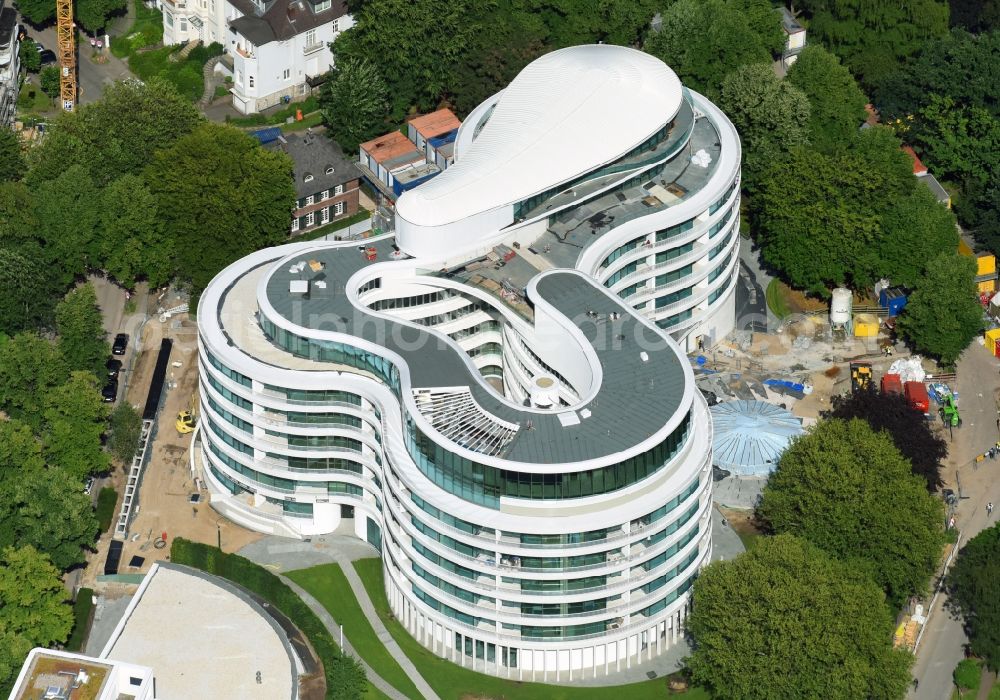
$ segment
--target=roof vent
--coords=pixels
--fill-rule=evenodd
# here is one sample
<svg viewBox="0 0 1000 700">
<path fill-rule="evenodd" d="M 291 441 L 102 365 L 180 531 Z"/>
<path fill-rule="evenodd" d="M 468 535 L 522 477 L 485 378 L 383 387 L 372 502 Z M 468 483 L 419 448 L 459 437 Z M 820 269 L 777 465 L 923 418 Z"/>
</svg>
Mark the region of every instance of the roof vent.
<svg viewBox="0 0 1000 700">
<path fill-rule="evenodd" d="M 330 175 L 334 174 L 335 169 L 332 165 L 328 165 L 325 171 L 326 175 Z"/>
<path fill-rule="evenodd" d="M 648 352 L 642 351 L 640 353 L 640 358 L 642 362 L 648 362 L 649 358 Z"/>
</svg>

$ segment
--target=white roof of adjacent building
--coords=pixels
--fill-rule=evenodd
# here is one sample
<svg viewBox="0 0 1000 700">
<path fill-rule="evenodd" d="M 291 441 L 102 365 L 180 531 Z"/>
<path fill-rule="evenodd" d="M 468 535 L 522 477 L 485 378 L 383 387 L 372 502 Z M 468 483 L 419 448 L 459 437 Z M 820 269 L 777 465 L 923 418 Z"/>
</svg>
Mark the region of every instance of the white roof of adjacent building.
<svg viewBox="0 0 1000 700">
<path fill-rule="evenodd" d="M 286 700 L 293 694 L 293 661 L 284 640 L 265 616 L 242 597 L 216 583 L 212 577 L 157 565 L 150 572 L 102 654 L 104 658 L 152 667 L 160 698 L 211 698 L 215 700 L 241 700 L 248 698 L 263 700 Z"/>
<path fill-rule="evenodd" d="M 565 48 L 545 55 L 528 65 L 502 93 L 488 123 L 469 148 L 459 154 L 455 164 L 429 182 L 399 197 L 396 213 L 410 223 L 427 226 L 447 224 L 496 207 L 517 202 L 624 155 L 672 119 L 681 105 L 682 89 L 676 74 L 659 59 L 632 48 L 608 45 L 587 45 Z"/>
</svg>

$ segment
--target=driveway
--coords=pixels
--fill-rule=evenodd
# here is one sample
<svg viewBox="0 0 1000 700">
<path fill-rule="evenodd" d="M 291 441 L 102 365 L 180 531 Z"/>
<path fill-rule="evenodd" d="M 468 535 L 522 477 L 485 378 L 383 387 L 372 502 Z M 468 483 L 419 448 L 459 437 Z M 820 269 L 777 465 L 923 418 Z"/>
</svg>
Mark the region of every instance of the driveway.
<svg viewBox="0 0 1000 700">
<path fill-rule="evenodd" d="M 106 86 L 124 78 L 134 77 L 125 62 L 107 52 L 108 61 L 104 64 L 94 63 L 91 59 L 92 50 L 85 35 L 81 34 L 82 45 L 78 47 L 78 71 L 79 103 L 85 104 L 99 100 Z M 29 37 L 42 44 L 48 49 L 56 51 L 57 46 L 55 28 L 54 24 L 43 28 L 36 28 L 27 23 L 19 15 L 18 20 L 26 29 Z"/>
<path fill-rule="evenodd" d="M 773 278 L 763 269 L 760 259 L 760 252 L 749 239 L 741 237 L 739 243 L 740 266 L 739 271 L 739 280 L 736 293 L 736 310 L 737 328 L 741 330 L 752 330 L 758 332 L 767 332 L 768 328 L 775 328 L 778 320 L 771 314 L 766 305 L 765 289 Z"/>
</svg>

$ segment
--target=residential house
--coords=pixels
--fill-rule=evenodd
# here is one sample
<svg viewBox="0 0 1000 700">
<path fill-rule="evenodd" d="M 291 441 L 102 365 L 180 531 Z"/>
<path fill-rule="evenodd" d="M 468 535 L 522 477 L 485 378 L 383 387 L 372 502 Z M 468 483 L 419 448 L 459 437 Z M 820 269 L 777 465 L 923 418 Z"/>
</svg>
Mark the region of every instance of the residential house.
<svg viewBox="0 0 1000 700">
<path fill-rule="evenodd" d="M 938 202 L 951 209 L 951 196 L 929 171 L 919 158 L 912 147 L 905 145 L 901 149 L 910 156 L 913 164 L 913 173 L 917 178 L 920 183 L 927 187 L 936 198 Z"/>
<path fill-rule="evenodd" d="M 450 109 L 445 108 L 413 119 L 407 124 L 408 138 L 423 152 L 428 163 L 436 164 L 442 171 L 454 162 L 454 144 L 461 122 Z"/>
<path fill-rule="evenodd" d="M 269 143 L 265 147 L 287 153 L 294 163 L 294 176 L 297 202 L 291 228 L 292 233 L 303 232 L 357 214 L 359 207 L 359 183 L 360 173 L 356 164 L 346 157 L 338 145 L 323 134 L 308 133 L 304 135 L 289 134 Z"/>
<path fill-rule="evenodd" d="M 0 127 L 9 127 L 13 124 L 16 108 L 16 103 L 20 85 L 19 35 L 16 10 L 12 7 L 4 7 L 0 12 Z"/>
<path fill-rule="evenodd" d="M 806 29 L 797 19 L 794 14 L 785 7 L 775 8 L 781 15 L 782 28 L 786 36 L 785 45 L 782 52 L 782 66 L 787 70 L 797 59 L 799 54 L 806 47 Z"/>
</svg>

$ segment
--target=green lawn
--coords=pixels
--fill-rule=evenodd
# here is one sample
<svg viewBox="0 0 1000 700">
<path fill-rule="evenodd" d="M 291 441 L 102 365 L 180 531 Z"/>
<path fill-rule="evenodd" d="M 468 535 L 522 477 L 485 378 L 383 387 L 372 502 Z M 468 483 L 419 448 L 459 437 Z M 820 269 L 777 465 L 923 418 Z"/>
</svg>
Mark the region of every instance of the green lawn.
<svg viewBox="0 0 1000 700">
<path fill-rule="evenodd" d="M 17 105 L 18 109 L 24 112 L 31 112 L 44 111 L 50 109 L 52 105 L 52 101 L 41 89 L 38 85 L 26 80 L 21 89 L 17 99 Z"/>
<path fill-rule="evenodd" d="M 129 69 L 143 80 L 159 77 L 173 84 L 181 95 L 193 102 L 201 98 L 204 88 L 203 67 L 209 59 L 223 53 L 223 47 L 216 42 L 206 46 L 200 45 L 191 52 L 186 59 L 174 62 L 169 59 L 172 54 L 181 50 L 180 46 L 168 46 L 147 51 L 135 51 L 128 56 Z"/>
<path fill-rule="evenodd" d="M 294 132 L 316 127 L 323 123 L 323 117 L 321 112 L 318 111 L 304 116 L 303 120 L 286 124 L 282 124 L 278 127 L 285 133 Z"/>
<path fill-rule="evenodd" d="M 791 310 L 784 296 L 781 282 L 776 279 L 772 279 L 765 291 L 765 295 L 767 306 L 776 317 L 780 319 L 789 315 Z"/>
<path fill-rule="evenodd" d="M 144 3 L 137 0 L 135 4 L 136 19 L 128 35 L 124 37 L 112 37 L 111 44 L 111 53 L 120 58 L 126 58 L 139 49 L 158 45 L 162 42 L 163 30 L 163 24 L 162 13 L 155 9 L 147 8 Z"/>
<path fill-rule="evenodd" d="M 569 687 L 511 681 L 470 671 L 437 656 L 419 644 L 391 614 L 384 592 L 381 561 L 375 558 L 356 561 L 354 565 L 380 617 L 390 633 L 424 678 L 443 700 L 461 700 L 472 697 L 501 698 L 505 700 L 604 700 L 614 696 L 629 700 L 662 700 L 669 695 L 666 678 L 611 688 L 593 688 Z M 707 700 L 710 696 L 704 691 L 696 689 L 682 695 L 670 696 L 689 700 Z"/>
<path fill-rule="evenodd" d="M 377 637 L 355 597 L 339 564 L 329 564 L 291 572 L 286 575 L 314 596 L 344 628 L 345 634 L 359 655 L 386 681 L 409 697 L 418 700 L 423 696 Z"/>
<path fill-rule="evenodd" d="M 117 491 L 111 487 L 103 487 L 99 493 L 98 500 L 95 513 L 98 520 L 100 531 L 103 533 L 108 530 L 115 516 L 115 508 L 117 504 Z"/>
<path fill-rule="evenodd" d="M 76 652 L 81 651 L 86 641 L 89 631 L 93 606 L 93 589 L 83 587 L 79 589 L 73 606 L 74 624 L 71 634 L 66 644 L 66 650 Z"/>
<path fill-rule="evenodd" d="M 314 240 L 349 227 L 354 224 L 368 219 L 372 214 L 366 210 L 361 209 L 354 215 L 309 231 L 300 235 L 293 236 L 292 240 L 298 242 Z"/>
</svg>

